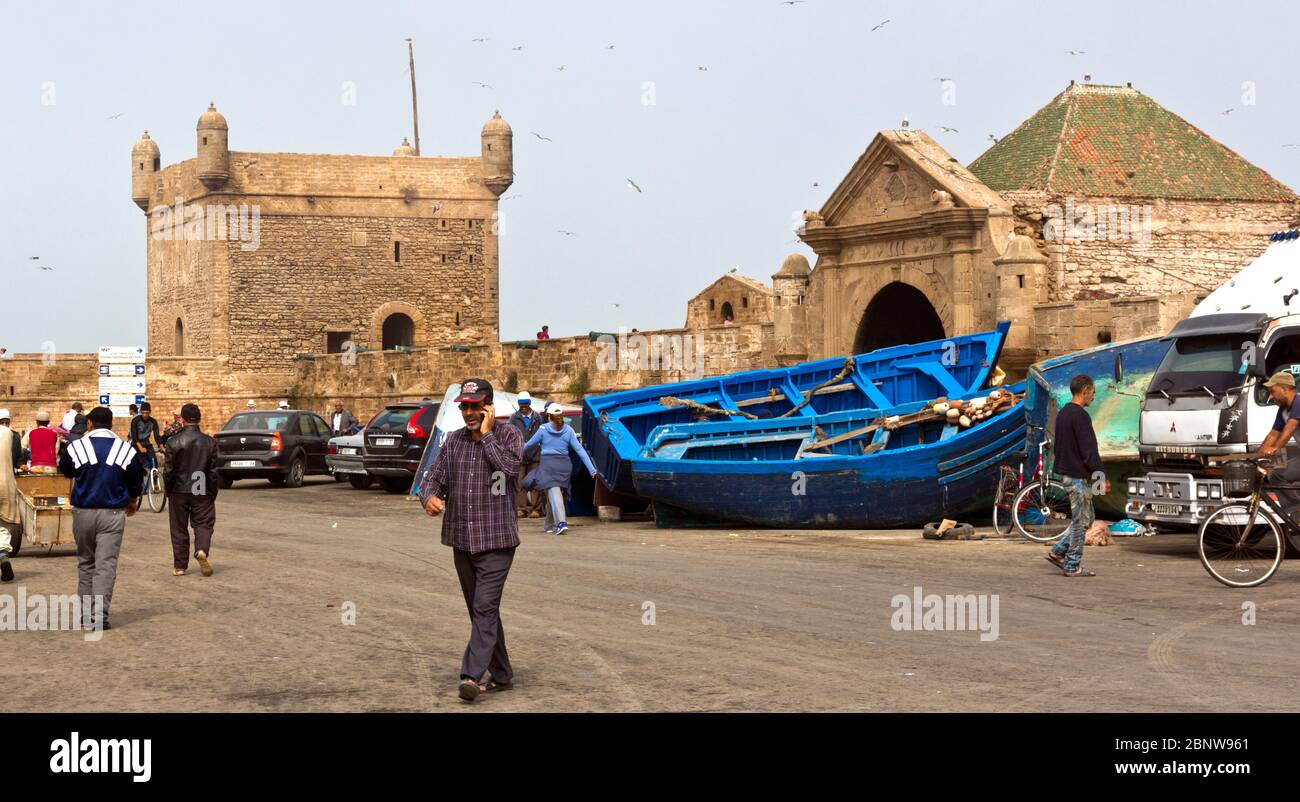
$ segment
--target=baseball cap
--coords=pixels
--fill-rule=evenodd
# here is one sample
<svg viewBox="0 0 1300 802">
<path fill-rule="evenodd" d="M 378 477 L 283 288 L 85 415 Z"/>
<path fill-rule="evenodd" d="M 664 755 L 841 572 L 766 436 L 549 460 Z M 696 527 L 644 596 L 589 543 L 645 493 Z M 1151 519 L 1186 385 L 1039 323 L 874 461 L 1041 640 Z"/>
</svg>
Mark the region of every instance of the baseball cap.
<svg viewBox="0 0 1300 802">
<path fill-rule="evenodd" d="M 1276 372 L 1263 386 L 1269 388 L 1276 386 L 1282 386 L 1296 388 L 1296 381 L 1294 376 L 1288 372 Z"/>
<path fill-rule="evenodd" d="M 522 391 L 518 394 L 517 401 L 518 405 L 531 405 L 532 401 L 530 394 L 526 391 Z"/>
<path fill-rule="evenodd" d="M 552 415 L 563 414 L 563 409 L 557 402 L 551 402 L 546 407 L 544 412 L 548 415 Z"/>
<path fill-rule="evenodd" d="M 476 403 L 491 403 L 493 399 L 493 387 L 487 380 L 476 378 L 470 378 L 462 382 L 460 392 L 453 403 L 471 402 Z"/>
<path fill-rule="evenodd" d="M 201 419 L 201 413 L 200 409 L 196 404 L 190 403 L 186 403 L 181 407 L 180 416 L 184 421 L 196 422 Z"/>
<path fill-rule="evenodd" d="M 282 400 L 277 403 L 277 408 L 281 410 L 286 410 L 291 408 L 287 400 Z"/>
<path fill-rule="evenodd" d="M 9 410 L 6 408 L 0 408 L 0 420 L 6 419 L 10 419 L 11 417 Z"/>
<path fill-rule="evenodd" d="M 48 412 L 44 410 L 41 410 L 36 413 L 35 421 L 40 422 L 44 422 L 48 423 L 50 420 L 50 416 Z"/>
</svg>

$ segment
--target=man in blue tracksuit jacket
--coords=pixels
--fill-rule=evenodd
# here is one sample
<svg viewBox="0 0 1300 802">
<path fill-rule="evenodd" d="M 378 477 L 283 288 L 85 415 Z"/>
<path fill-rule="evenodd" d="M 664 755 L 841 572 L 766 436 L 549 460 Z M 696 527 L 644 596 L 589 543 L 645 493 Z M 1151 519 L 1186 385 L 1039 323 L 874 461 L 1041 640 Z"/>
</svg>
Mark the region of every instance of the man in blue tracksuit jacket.
<svg viewBox="0 0 1300 802">
<path fill-rule="evenodd" d="M 86 414 L 88 430 L 85 436 L 66 444 L 59 457 L 59 470 L 72 479 L 73 531 L 78 557 L 78 593 L 82 599 L 83 617 L 89 625 L 110 629 L 108 616 L 126 518 L 136 513 L 143 483 L 144 469 L 135 449 L 112 432 L 112 410 L 101 406 Z M 90 620 L 91 613 L 99 609 L 98 621 Z M 98 598 L 103 607 L 98 607 L 91 601 Z"/>
</svg>

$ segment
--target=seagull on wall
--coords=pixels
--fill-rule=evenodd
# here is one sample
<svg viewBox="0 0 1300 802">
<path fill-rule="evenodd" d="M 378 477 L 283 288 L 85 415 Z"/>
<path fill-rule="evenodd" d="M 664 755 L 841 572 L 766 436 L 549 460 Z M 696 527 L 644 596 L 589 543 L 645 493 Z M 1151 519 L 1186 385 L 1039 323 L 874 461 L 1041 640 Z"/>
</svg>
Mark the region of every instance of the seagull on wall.
<svg viewBox="0 0 1300 802">
<path fill-rule="evenodd" d="M 1001 140 L 990 133 L 988 136 L 989 141 L 994 142 L 992 143 L 997 144 Z"/>
<path fill-rule="evenodd" d="M 740 267 L 741 266 L 737 265 L 731 268 L 728 272 L 729 276 L 731 274 L 735 274 L 739 271 Z"/>
<path fill-rule="evenodd" d="M 627 179 L 627 184 L 630 188 L 635 190 L 636 192 L 641 193 L 642 189 L 630 178 Z"/>
<path fill-rule="evenodd" d="M 909 121 L 907 117 L 904 117 L 901 122 L 901 128 L 905 130 L 909 128 Z"/>
</svg>

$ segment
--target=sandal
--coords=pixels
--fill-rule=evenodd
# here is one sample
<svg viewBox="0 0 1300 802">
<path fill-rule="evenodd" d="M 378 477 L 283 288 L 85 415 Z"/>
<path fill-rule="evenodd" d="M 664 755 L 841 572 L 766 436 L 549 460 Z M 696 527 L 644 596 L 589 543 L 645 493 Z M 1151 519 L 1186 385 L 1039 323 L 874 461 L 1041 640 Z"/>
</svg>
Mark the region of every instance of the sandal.
<svg viewBox="0 0 1300 802">
<path fill-rule="evenodd" d="M 1092 577 L 1097 576 L 1095 572 L 1081 568 L 1074 571 L 1063 571 L 1062 575 L 1066 577 Z"/>
<path fill-rule="evenodd" d="M 201 572 L 203 576 L 208 577 L 212 576 L 213 572 L 212 565 L 205 555 L 196 555 L 196 559 L 200 566 Z"/>
<path fill-rule="evenodd" d="M 513 682 L 500 683 L 495 680 L 490 680 L 487 684 L 482 687 L 483 692 L 487 693 L 505 691 L 513 690 Z"/>
<path fill-rule="evenodd" d="M 1063 568 L 1066 559 L 1050 552 L 1044 558 L 1059 568 Z"/>
<path fill-rule="evenodd" d="M 183 569 L 174 569 L 173 574 L 174 577 L 180 577 L 185 575 L 186 571 Z"/>
<path fill-rule="evenodd" d="M 459 696 L 462 700 L 469 702 L 473 702 L 483 689 L 475 680 L 466 678 L 461 680 L 458 690 Z"/>
</svg>

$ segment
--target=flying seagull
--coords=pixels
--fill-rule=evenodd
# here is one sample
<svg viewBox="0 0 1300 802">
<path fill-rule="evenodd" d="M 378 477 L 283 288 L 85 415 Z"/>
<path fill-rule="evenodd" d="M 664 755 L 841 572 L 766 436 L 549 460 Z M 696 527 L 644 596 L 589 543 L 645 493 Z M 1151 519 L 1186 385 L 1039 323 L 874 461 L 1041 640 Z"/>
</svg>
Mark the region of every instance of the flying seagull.
<svg viewBox="0 0 1300 802">
<path fill-rule="evenodd" d="M 606 47 L 607 50 L 613 50 L 615 49 L 615 45 L 611 44 Z"/>
<path fill-rule="evenodd" d="M 1281 146 L 1284 148 L 1291 148 L 1300 147 L 1300 144 L 1285 144 Z"/>
<path fill-rule="evenodd" d="M 1067 54 L 1074 56 L 1082 55 L 1086 53 L 1086 51 L 1078 50 L 1066 50 Z"/>
<path fill-rule="evenodd" d="M 476 81 L 472 81 L 480 87 L 490 89 L 493 88 L 488 84 L 482 82 Z"/>
<path fill-rule="evenodd" d="M 938 82 L 943 82 L 952 81 L 953 79 L 949 77 L 938 77 L 936 80 L 940 81 Z"/>
<path fill-rule="evenodd" d="M 709 68 L 705 66 L 700 66 L 696 69 L 699 71 L 708 71 Z"/>
<path fill-rule="evenodd" d="M 119 118 L 124 115 L 124 111 L 116 114 L 112 115 L 106 117 L 107 120 L 113 120 Z"/>
<path fill-rule="evenodd" d="M 432 204 L 432 211 L 436 213 L 442 209 L 444 204 L 440 201 L 441 202 L 436 202 Z"/>
<path fill-rule="evenodd" d="M 1232 113 L 1236 109 L 1232 108 L 1228 108 L 1228 109 L 1222 111 L 1221 114 L 1224 115 L 1228 115 Z"/>
<path fill-rule="evenodd" d="M 30 260 L 38 260 L 41 258 L 38 256 L 31 256 L 27 258 Z"/>
<path fill-rule="evenodd" d="M 556 69 L 559 71 L 563 71 L 566 69 L 565 65 L 561 65 Z"/>
<path fill-rule="evenodd" d="M 484 37 L 480 37 L 482 38 L 476 38 L 472 39 L 473 42 L 478 43 L 482 43 L 488 41 L 488 38 Z"/>
<path fill-rule="evenodd" d="M 551 138 L 542 135 L 536 132 L 529 132 L 540 141 L 554 142 Z"/>
<path fill-rule="evenodd" d="M 989 134 L 988 137 L 989 140 L 996 144 L 1000 141 L 1000 139 L 992 134 Z"/>
<path fill-rule="evenodd" d="M 871 31 L 873 32 L 883 27 L 891 21 L 886 19 L 872 28 Z"/>
<path fill-rule="evenodd" d="M 781 4 L 789 6 L 793 6 L 797 4 L 805 2 L 805 0 L 782 0 Z"/>
<path fill-rule="evenodd" d="M 739 265 L 735 266 L 733 266 L 728 272 L 728 274 L 733 274 L 737 273 L 739 269 Z"/>
<path fill-rule="evenodd" d="M 941 125 L 940 128 L 942 131 L 950 133 L 959 133 L 958 129 L 953 128 L 946 126 Z"/>
<path fill-rule="evenodd" d="M 815 181 L 814 181 L 812 185 L 814 188 L 819 187 L 819 182 Z"/>
<path fill-rule="evenodd" d="M 521 51 L 525 48 L 523 47 L 525 46 L 521 45 L 512 48 L 513 51 Z"/>
<path fill-rule="evenodd" d="M 557 230 L 557 232 L 562 234 L 566 236 L 576 236 L 575 232 L 564 230 Z"/>
<path fill-rule="evenodd" d="M 55 268 L 48 266 L 43 265 L 39 268 L 44 271 L 51 271 L 55 269 Z"/>
<path fill-rule="evenodd" d="M 642 192 L 641 188 L 630 178 L 628 178 L 627 183 L 629 187 L 640 193 Z"/>
</svg>

